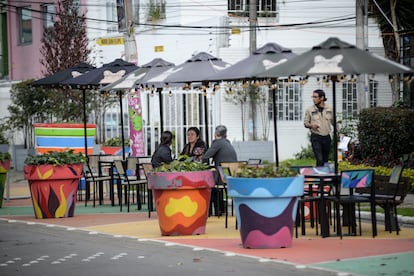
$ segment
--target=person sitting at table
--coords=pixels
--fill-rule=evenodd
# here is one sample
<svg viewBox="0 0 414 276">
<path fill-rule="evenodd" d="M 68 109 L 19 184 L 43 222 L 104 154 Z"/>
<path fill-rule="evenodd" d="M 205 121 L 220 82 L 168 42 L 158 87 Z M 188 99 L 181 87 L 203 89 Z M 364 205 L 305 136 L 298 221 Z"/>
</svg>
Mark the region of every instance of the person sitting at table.
<svg viewBox="0 0 414 276">
<path fill-rule="evenodd" d="M 231 143 L 227 138 L 227 128 L 223 125 L 218 125 L 215 130 L 215 139 L 212 143 L 210 148 L 206 151 L 202 158 L 202 163 L 209 163 L 210 158 L 212 158 L 215 166 L 220 166 L 222 162 L 237 162 L 237 154 L 234 148 Z M 213 188 L 211 195 L 211 202 L 214 207 L 215 213 L 216 216 L 220 216 L 224 210 L 225 206 L 223 198 L 223 191 L 220 189 Z M 214 176 L 216 183 L 220 183 L 220 177 L 216 169 Z M 219 201 L 216 199 L 221 199 Z"/>
<path fill-rule="evenodd" d="M 201 161 L 201 157 L 207 149 L 206 143 L 200 138 L 200 130 L 196 127 L 189 127 L 187 131 L 187 143 L 184 147 L 180 155 L 185 155 L 191 157 L 195 161 Z"/>
<path fill-rule="evenodd" d="M 173 161 L 171 147 L 170 147 L 172 143 L 173 137 L 173 135 L 171 131 L 164 131 L 163 133 L 162 131 L 160 143 L 158 147 L 152 156 L 151 161 L 153 168 L 159 167 L 160 166 L 164 163 L 169 163 Z"/>
</svg>

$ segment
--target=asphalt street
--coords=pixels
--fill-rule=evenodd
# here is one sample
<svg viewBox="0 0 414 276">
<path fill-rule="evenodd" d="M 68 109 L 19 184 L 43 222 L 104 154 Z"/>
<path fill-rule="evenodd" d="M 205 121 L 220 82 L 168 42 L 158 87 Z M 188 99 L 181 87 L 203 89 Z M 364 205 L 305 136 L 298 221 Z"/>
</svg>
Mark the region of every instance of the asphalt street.
<svg viewBox="0 0 414 276">
<path fill-rule="evenodd" d="M 172 243 L 129 237 L 103 234 L 72 228 L 25 222 L 0 220 L 0 275 L 59 275 L 63 276 L 84 275 L 170 275 L 174 276 L 191 275 L 252 275 L 256 276 L 265 275 L 282 275 L 286 276 L 295 275 L 338 275 L 334 272 L 290 264 L 270 261 L 211 250 L 195 248 Z"/>
</svg>

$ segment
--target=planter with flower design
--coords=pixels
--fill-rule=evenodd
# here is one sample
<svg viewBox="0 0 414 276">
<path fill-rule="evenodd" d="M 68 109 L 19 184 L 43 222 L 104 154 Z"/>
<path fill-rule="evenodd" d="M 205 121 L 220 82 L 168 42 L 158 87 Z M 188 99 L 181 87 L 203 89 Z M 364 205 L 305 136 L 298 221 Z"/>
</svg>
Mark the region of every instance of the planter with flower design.
<svg viewBox="0 0 414 276">
<path fill-rule="evenodd" d="M 2 206 L 3 200 L 5 187 L 6 185 L 7 174 L 10 169 L 11 163 L 11 156 L 7 151 L 6 153 L 0 152 L 0 209 Z"/>
<path fill-rule="evenodd" d="M 212 170 L 207 170 L 201 163 L 193 162 L 188 166 L 194 166 L 189 170 L 173 168 L 178 164 L 184 166 L 186 162 L 182 162 L 174 161 L 167 169 L 167 165 L 157 169 L 159 171 L 153 171 L 148 173 L 148 185 L 154 194 L 155 202 L 161 234 L 165 236 L 178 235 L 196 235 L 205 233 L 211 194 L 211 189 L 215 184 Z M 199 166 L 203 166 L 202 170 L 197 170 Z"/>
<path fill-rule="evenodd" d="M 293 238 L 293 231 L 299 197 L 303 195 L 304 191 L 304 180 L 303 176 L 296 176 L 294 172 L 279 173 L 277 169 L 273 169 L 277 176 L 272 177 L 266 176 L 257 176 L 253 178 L 240 172 L 242 176 L 226 177 L 228 192 L 229 196 L 233 197 L 242 243 L 244 248 L 280 248 L 291 247 Z M 254 168 L 256 175 L 261 168 Z"/>
<path fill-rule="evenodd" d="M 73 217 L 75 208 L 78 185 L 83 172 L 83 164 L 86 158 L 80 153 L 74 153 L 73 150 L 62 152 L 49 152 L 42 155 L 30 156 L 25 160 L 24 173 L 25 179 L 28 180 L 35 216 L 37 219 L 46 218 L 52 218 Z"/>
</svg>

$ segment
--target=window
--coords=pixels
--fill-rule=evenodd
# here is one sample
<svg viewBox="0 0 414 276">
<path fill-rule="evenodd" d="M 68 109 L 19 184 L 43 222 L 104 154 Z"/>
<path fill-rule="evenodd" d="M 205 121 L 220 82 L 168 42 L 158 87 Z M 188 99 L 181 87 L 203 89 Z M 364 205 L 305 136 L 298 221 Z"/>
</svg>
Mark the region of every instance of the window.
<svg viewBox="0 0 414 276">
<path fill-rule="evenodd" d="M 256 8 L 258 17 L 276 17 L 277 13 L 276 0 L 257 0 L 257 6 Z M 249 0 L 228 0 L 228 11 L 229 15 L 242 16 L 248 17 L 249 15 Z"/>
<path fill-rule="evenodd" d="M 110 32 L 116 32 L 118 29 L 117 23 L 116 22 L 118 21 L 117 12 L 117 8 L 115 3 L 111 1 L 112 2 L 106 2 L 106 18 L 108 22 L 107 25 L 107 31 Z"/>
<path fill-rule="evenodd" d="M 295 121 L 302 120 L 303 113 L 302 106 L 302 98 L 301 85 L 296 81 L 291 81 L 287 80 L 279 80 L 276 93 L 277 118 L 278 120 L 291 121 Z M 272 105 L 272 101 L 268 104 Z"/>
<path fill-rule="evenodd" d="M 356 119 L 358 114 L 358 103 L 357 90 L 357 86 L 356 82 L 352 81 L 347 81 L 342 83 L 342 93 L 343 109 L 342 111 L 343 115 L 343 119 L 352 120 L 352 119 Z"/>
<path fill-rule="evenodd" d="M 32 41 L 32 11 L 26 8 L 18 8 L 18 13 L 19 33 L 19 43 L 22 44 L 30 44 Z"/>
<path fill-rule="evenodd" d="M 45 29 L 49 28 L 53 28 L 54 24 L 54 23 L 55 7 L 53 4 L 44 4 L 43 6 L 42 4 L 43 20 L 43 26 Z"/>
<path fill-rule="evenodd" d="M 374 80 L 370 80 L 369 83 L 369 106 L 372 107 L 376 107 L 377 105 L 377 98 L 378 82 Z"/>
</svg>

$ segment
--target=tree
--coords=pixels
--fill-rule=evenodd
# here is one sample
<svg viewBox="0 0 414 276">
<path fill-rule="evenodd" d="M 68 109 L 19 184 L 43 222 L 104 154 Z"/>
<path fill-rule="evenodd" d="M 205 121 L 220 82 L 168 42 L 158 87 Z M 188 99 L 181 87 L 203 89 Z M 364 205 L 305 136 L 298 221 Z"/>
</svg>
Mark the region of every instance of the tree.
<svg viewBox="0 0 414 276">
<path fill-rule="evenodd" d="M 376 1 L 369 1 L 373 16 L 375 17 L 379 25 L 381 32 L 386 56 L 396 62 L 400 62 L 402 56 L 401 49 L 401 42 L 402 36 L 410 34 L 412 35 L 414 31 L 414 19 L 412 11 L 413 0 L 378 0 Z M 392 84 L 393 102 L 395 103 L 400 100 L 399 90 L 400 80 L 400 75 L 394 75 L 392 79 Z"/>
<path fill-rule="evenodd" d="M 84 13 L 80 14 L 80 8 L 75 0 L 58 1 L 53 27 L 44 28 L 44 34 L 41 40 L 42 44 L 40 51 L 42 55 L 40 62 L 44 68 L 43 74 L 47 75 L 52 74 L 75 65 L 81 62 L 86 62 L 91 51 L 88 47 L 88 39 L 86 33 L 86 18 Z"/>
</svg>

